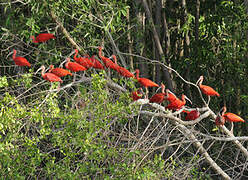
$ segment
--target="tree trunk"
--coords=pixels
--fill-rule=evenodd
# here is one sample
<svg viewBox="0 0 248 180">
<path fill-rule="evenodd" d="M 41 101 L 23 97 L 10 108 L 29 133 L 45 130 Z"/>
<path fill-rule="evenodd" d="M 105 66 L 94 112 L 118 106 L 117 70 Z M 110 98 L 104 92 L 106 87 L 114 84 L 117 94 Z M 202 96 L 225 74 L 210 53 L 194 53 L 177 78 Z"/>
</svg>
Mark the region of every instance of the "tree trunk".
<svg viewBox="0 0 248 180">
<path fill-rule="evenodd" d="M 132 46 L 133 48 L 132 43 L 130 29 L 130 12 L 128 8 L 127 10 L 127 19 L 128 27 L 127 25 L 128 29 L 128 35 L 127 33 L 128 42 L 128 50 L 129 54 L 132 54 Z M 133 60 L 133 56 L 128 57 L 130 58 L 130 69 L 133 70 L 134 70 L 134 65 L 132 64 L 134 64 Z"/>
<path fill-rule="evenodd" d="M 140 55 L 142 56 L 144 52 L 143 52 L 145 45 L 144 35 L 145 31 L 145 13 L 139 11 L 138 7 L 142 5 L 141 2 L 141 0 L 136 0 L 135 3 L 135 14 L 137 18 L 137 23 L 138 25 L 136 27 L 136 32 L 139 33 L 135 38 L 135 44 L 136 52 Z M 148 75 L 148 70 L 147 72 L 148 67 L 149 66 L 145 63 L 143 59 L 139 58 L 138 57 L 138 62 L 137 66 L 140 70 L 141 76 L 143 76 L 147 77 Z"/>
<path fill-rule="evenodd" d="M 162 60 L 162 62 L 166 64 L 164 52 L 163 52 L 159 37 L 154 24 L 149 8 L 146 0 L 142 0 L 143 5 L 148 19 L 150 21 L 152 28 L 152 30 L 153 34 L 152 34 L 156 44 L 157 49 Z M 169 84 L 173 84 L 172 83 L 171 79 L 166 79 L 167 86 Z M 167 69 L 165 70 L 169 73 Z M 165 76 L 169 77 L 168 75 Z"/>
<path fill-rule="evenodd" d="M 197 0 L 196 4 L 196 8 L 195 23 L 195 39 L 198 43 L 199 37 L 199 24 L 200 10 L 200 0 Z"/>
<path fill-rule="evenodd" d="M 159 39 L 161 39 L 160 33 L 161 31 L 160 32 L 161 26 L 161 18 L 162 4 L 162 0 L 156 0 L 155 17 L 155 22 L 156 30 L 158 34 Z M 158 64 L 156 64 L 155 67 L 155 80 L 159 85 L 161 82 L 161 66 Z M 161 58 L 159 52 L 157 48 L 155 48 L 155 57 L 157 61 L 160 61 Z"/>
<path fill-rule="evenodd" d="M 164 10 L 162 14 L 163 18 L 163 27 L 165 36 L 163 44 L 165 43 L 165 54 L 166 62 L 169 67 L 171 67 L 171 63 L 169 58 L 169 54 L 171 49 L 170 34 L 166 18 L 165 12 Z M 164 68 L 162 69 L 163 73 L 163 77 L 167 83 L 167 88 L 171 90 L 170 91 L 174 92 L 172 82 L 170 73 L 172 72 Z"/>
<path fill-rule="evenodd" d="M 189 33 L 188 35 L 189 30 L 187 30 L 184 35 L 183 46 L 183 53 L 184 51 L 182 58 L 184 59 L 189 57 L 190 51 L 189 44 L 190 46 L 190 42 Z M 187 22 L 187 15 L 188 17 L 186 5 L 186 0 L 182 0 L 182 7 L 183 11 L 182 18 L 182 24 L 188 23 Z M 192 97 L 190 89 L 190 86 L 187 84 L 186 83 L 183 87 L 185 92 L 186 92 L 187 96 L 189 96 L 191 99 Z M 184 76 L 187 80 L 190 80 L 190 75 L 189 68 L 187 68 L 185 73 Z"/>
</svg>

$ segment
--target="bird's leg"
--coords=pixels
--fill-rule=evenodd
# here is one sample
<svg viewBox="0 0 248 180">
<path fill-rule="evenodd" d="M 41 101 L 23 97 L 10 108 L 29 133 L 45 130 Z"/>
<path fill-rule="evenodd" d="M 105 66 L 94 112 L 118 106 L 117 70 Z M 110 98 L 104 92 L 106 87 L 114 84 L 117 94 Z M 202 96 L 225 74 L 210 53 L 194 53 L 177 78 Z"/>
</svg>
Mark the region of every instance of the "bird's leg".
<svg viewBox="0 0 248 180">
<path fill-rule="evenodd" d="M 76 80 L 76 73 L 74 73 L 73 80 L 73 84 Z"/>
<path fill-rule="evenodd" d="M 50 85 L 51 84 L 49 91 L 50 92 L 52 92 L 53 86 L 52 88 L 53 84 L 51 81 Z"/>
<path fill-rule="evenodd" d="M 110 67 L 109 69 L 108 67 L 108 77 L 111 79 Z"/>
<path fill-rule="evenodd" d="M 144 87 L 146 88 L 146 92 L 145 99 L 148 99 L 148 87 Z"/>
<path fill-rule="evenodd" d="M 210 96 L 208 96 L 207 106 L 208 104 L 209 106 L 210 100 Z"/>
<path fill-rule="evenodd" d="M 233 133 L 234 123 L 232 121 L 231 124 L 231 130 L 230 130 L 233 135 Z"/>
<path fill-rule="evenodd" d="M 60 90 L 61 83 L 59 81 L 59 84 L 57 88 L 58 93 Z"/>
<path fill-rule="evenodd" d="M 178 116 L 179 119 L 181 119 L 181 113 L 179 113 Z"/>
<path fill-rule="evenodd" d="M 83 71 L 83 77 L 85 77 L 86 71 Z"/>
</svg>

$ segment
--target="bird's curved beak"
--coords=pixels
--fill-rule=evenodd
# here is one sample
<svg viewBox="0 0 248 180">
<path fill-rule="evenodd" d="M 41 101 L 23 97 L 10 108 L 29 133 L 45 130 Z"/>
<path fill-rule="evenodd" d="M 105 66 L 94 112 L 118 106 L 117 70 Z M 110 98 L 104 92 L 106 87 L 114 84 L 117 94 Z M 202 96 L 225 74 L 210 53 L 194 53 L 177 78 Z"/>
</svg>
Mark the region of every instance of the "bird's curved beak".
<svg viewBox="0 0 248 180">
<path fill-rule="evenodd" d="M 225 124 L 225 120 L 220 113 L 221 112 L 218 112 L 215 120 L 215 123 L 219 123 L 215 125 L 224 125 Z"/>
<path fill-rule="evenodd" d="M 226 108 L 227 107 L 223 106 L 218 113 L 219 114 L 222 116 L 224 113 L 225 110 L 226 112 Z"/>
<path fill-rule="evenodd" d="M 12 54 L 13 54 L 13 51 L 12 51 L 7 55 L 6 59 L 7 58 Z"/>
<path fill-rule="evenodd" d="M 196 84 L 197 86 L 200 80 L 200 78 L 196 81 Z"/>
<path fill-rule="evenodd" d="M 137 89 L 140 90 L 141 93 L 144 94 L 144 92 L 142 88 Z"/>
<path fill-rule="evenodd" d="M 63 64 L 68 60 L 65 60 L 61 63 L 60 63 L 59 67 L 63 67 Z"/>
<path fill-rule="evenodd" d="M 176 97 L 176 95 L 168 89 L 166 89 L 166 93 L 167 97 L 169 92 L 170 93 Z"/>
<path fill-rule="evenodd" d="M 196 85 L 198 85 L 198 84 L 202 78 L 202 76 L 199 76 L 201 77 L 197 80 Z"/>
<path fill-rule="evenodd" d="M 34 74 L 36 75 L 40 70 L 43 70 L 41 69 L 45 66 L 42 65 Z M 49 68 L 49 66 L 46 70 L 45 68 L 45 73 Z"/>
<path fill-rule="evenodd" d="M 168 93 L 172 93 L 171 94 L 175 95 L 173 92 L 168 89 L 166 89 L 167 94 Z"/>
<path fill-rule="evenodd" d="M 42 68 L 40 67 L 34 74 L 36 75 Z"/>
<path fill-rule="evenodd" d="M 192 104 L 192 102 L 186 95 L 185 98 L 186 99 Z"/>
<path fill-rule="evenodd" d="M 159 90 L 160 88 L 161 90 L 161 86 L 157 88 L 155 92 L 158 92 Z"/>
</svg>

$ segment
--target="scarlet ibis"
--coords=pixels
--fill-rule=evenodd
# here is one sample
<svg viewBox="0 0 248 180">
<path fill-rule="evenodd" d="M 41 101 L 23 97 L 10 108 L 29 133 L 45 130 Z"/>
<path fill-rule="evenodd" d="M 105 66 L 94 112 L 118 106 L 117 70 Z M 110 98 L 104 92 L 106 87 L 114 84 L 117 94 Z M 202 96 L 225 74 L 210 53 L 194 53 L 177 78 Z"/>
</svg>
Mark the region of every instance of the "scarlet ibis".
<svg viewBox="0 0 248 180">
<path fill-rule="evenodd" d="M 63 77 L 67 75 L 73 76 L 72 75 L 72 73 L 65 69 L 61 68 L 54 68 L 54 65 L 50 65 L 49 68 L 49 74 L 50 72 L 58 76 L 59 77 Z"/>
<path fill-rule="evenodd" d="M 221 115 L 223 117 L 225 121 L 234 122 L 245 122 L 245 120 L 244 120 L 240 117 L 237 115 L 233 113 L 227 112 L 226 114 L 226 110 L 227 110 L 225 106 L 221 109 L 220 113 Z"/>
<path fill-rule="evenodd" d="M 181 100 L 178 98 L 177 98 L 165 107 L 166 108 L 174 110 L 178 110 L 182 108 L 186 103 L 186 99 L 192 104 L 189 98 L 183 94 L 182 95 Z"/>
<path fill-rule="evenodd" d="M 17 52 L 14 48 L 13 52 L 13 56 L 12 57 L 16 65 L 21 66 L 26 66 L 30 67 L 31 66 L 29 62 L 28 62 L 26 58 L 18 56 L 17 58 L 16 55 Z"/>
<path fill-rule="evenodd" d="M 90 59 L 90 60 L 93 64 L 93 68 L 98 69 L 104 69 L 104 66 L 96 59 L 95 58 L 94 54 Z"/>
<path fill-rule="evenodd" d="M 225 120 L 220 113 L 220 111 L 217 115 L 216 120 L 215 118 L 215 122 L 216 126 L 224 125 L 225 121 Z"/>
<path fill-rule="evenodd" d="M 231 113 L 230 112 L 226 113 L 226 106 L 224 106 L 217 115 L 216 120 L 215 118 L 215 123 L 217 126 L 222 125 L 224 125 L 225 122 L 228 121 L 232 123 L 231 130 L 232 134 L 233 132 L 233 122 L 244 122 L 246 121 L 242 119 L 242 118 L 235 114 Z"/>
<path fill-rule="evenodd" d="M 170 103 L 176 100 L 177 98 L 175 94 L 173 93 L 168 89 L 166 89 L 166 101 L 167 99 Z"/>
<path fill-rule="evenodd" d="M 199 84 L 199 88 L 200 88 L 202 92 L 208 96 L 220 96 L 218 92 L 217 92 L 211 87 L 206 85 L 202 85 L 202 84 L 204 77 L 202 76 L 201 75 L 196 84 Z"/>
<path fill-rule="evenodd" d="M 36 43 L 45 42 L 51 39 L 55 39 L 55 36 L 53 34 L 49 33 L 40 33 L 36 38 L 33 36 L 30 37 L 33 39 L 33 43 Z"/>
<path fill-rule="evenodd" d="M 135 101 L 142 98 L 143 95 L 141 91 L 141 88 L 138 89 L 140 90 L 134 91 L 131 93 L 131 97 L 133 100 L 134 101 Z"/>
<path fill-rule="evenodd" d="M 36 74 L 39 70 L 43 70 L 41 72 L 42 77 L 46 80 L 50 82 L 58 82 L 62 83 L 63 82 L 61 78 L 56 75 L 52 73 L 45 73 L 45 67 L 43 64 L 36 72 Z"/>
<path fill-rule="evenodd" d="M 67 61 L 65 65 L 66 68 L 73 72 L 84 71 L 88 69 L 83 66 L 75 62 L 70 62 L 70 58 L 67 58 L 66 61 Z"/>
<path fill-rule="evenodd" d="M 89 58 L 89 57 L 87 54 L 86 57 L 77 57 L 78 53 L 78 51 L 79 50 L 75 49 L 74 60 L 81 65 L 88 69 L 88 68 L 93 67 L 93 64 Z"/>
<path fill-rule="evenodd" d="M 98 47 L 99 51 L 99 56 L 103 62 L 106 67 L 114 70 L 118 72 L 119 66 L 112 62 L 109 58 L 102 56 L 102 47 Z M 113 54 L 112 58 L 114 56 Z"/>
<path fill-rule="evenodd" d="M 165 86 L 162 82 L 161 85 L 162 93 L 158 93 L 153 95 L 149 100 L 150 103 L 159 103 L 159 104 L 163 102 L 166 94 L 165 91 Z"/>
<path fill-rule="evenodd" d="M 200 115 L 199 111 L 197 110 L 194 110 L 190 111 L 183 111 L 187 113 L 186 118 L 185 116 L 185 120 L 190 121 L 188 120 L 193 120 L 197 119 Z"/>
<path fill-rule="evenodd" d="M 136 69 L 136 78 L 140 84 L 146 88 L 146 99 L 148 96 L 148 87 L 159 87 L 159 85 L 150 80 L 146 78 L 140 78 L 139 75 L 140 72 L 139 69 Z"/>
<path fill-rule="evenodd" d="M 125 68 L 118 65 L 117 63 L 117 59 L 115 55 L 112 55 L 113 58 L 116 65 L 119 66 L 117 69 L 118 72 L 121 76 L 130 78 L 133 77 L 134 78 L 135 77 L 134 74 L 133 74 Z"/>
</svg>

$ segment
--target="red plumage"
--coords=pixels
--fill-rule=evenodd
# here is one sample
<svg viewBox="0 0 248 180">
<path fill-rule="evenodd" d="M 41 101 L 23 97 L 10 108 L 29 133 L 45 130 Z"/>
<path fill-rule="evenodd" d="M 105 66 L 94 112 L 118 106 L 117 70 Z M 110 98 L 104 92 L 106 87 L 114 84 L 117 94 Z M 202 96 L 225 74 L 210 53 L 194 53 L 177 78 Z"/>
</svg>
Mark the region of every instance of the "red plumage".
<svg viewBox="0 0 248 180">
<path fill-rule="evenodd" d="M 54 66 L 52 65 L 50 65 L 49 73 L 52 73 L 58 76 L 59 77 L 63 77 L 67 75 L 73 76 L 72 75 L 72 73 L 65 69 L 61 68 L 54 68 Z"/>
<path fill-rule="evenodd" d="M 193 110 L 191 111 L 187 112 L 189 111 L 183 111 L 187 113 L 186 118 L 185 116 L 185 120 L 190 121 L 188 120 L 193 120 L 197 119 L 200 115 L 199 111 L 197 110 Z"/>
<path fill-rule="evenodd" d="M 139 69 L 136 69 L 136 78 L 141 85 L 145 87 L 159 87 L 159 85 L 150 80 L 146 78 L 140 78 L 139 75 L 139 71 L 140 73 Z"/>
<path fill-rule="evenodd" d="M 103 62 L 106 67 L 114 70 L 118 72 L 119 68 L 119 66 L 112 62 L 109 58 L 102 56 L 102 47 L 97 48 L 99 49 L 99 56 Z M 112 58 L 114 56 L 113 54 Z"/>
<path fill-rule="evenodd" d="M 133 77 L 134 78 L 135 77 L 134 74 L 133 74 L 125 68 L 118 65 L 117 63 L 117 59 L 115 55 L 112 55 L 112 56 L 114 59 L 114 63 L 116 64 L 117 68 L 116 68 L 118 73 L 122 76 L 125 77 L 129 78 Z"/>
<path fill-rule="evenodd" d="M 30 67 L 31 65 L 27 60 L 26 58 L 22 57 L 16 57 L 17 50 L 16 52 L 16 50 L 13 50 L 13 56 L 12 57 L 16 65 L 21 66 L 26 66 Z"/>
<path fill-rule="evenodd" d="M 162 92 L 163 93 L 158 93 L 153 95 L 149 100 L 150 103 L 162 103 L 164 101 L 165 97 L 166 94 L 164 90 L 165 90 L 165 87 L 163 83 L 161 84 Z"/>
<path fill-rule="evenodd" d="M 141 90 L 136 90 L 138 91 L 133 91 L 131 94 L 131 99 L 132 97 L 133 101 L 135 101 L 142 98 L 143 94 L 139 91 Z M 140 87 L 140 89 L 141 89 L 141 88 Z"/>
<path fill-rule="evenodd" d="M 162 103 L 164 101 L 165 93 L 158 93 L 154 95 L 149 99 L 150 104 L 151 103 Z"/>
<path fill-rule="evenodd" d="M 178 98 L 168 89 L 166 89 L 166 101 L 167 99 L 170 103 L 176 100 Z"/>
<path fill-rule="evenodd" d="M 227 112 L 229 113 L 225 113 L 223 116 L 225 120 L 225 121 L 234 122 L 245 122 L 242 118 L 237 115 L 233 113 Z"/>
<path fill-rule="evenodd" d="M 78 51 L 76 48 L 75 51 L 74 60 L 79 64 L 83 66 L 88 69 L 88 68 L 93 67 L 93 64 L 89 58 L 89 57 L 90 56 L 86 55 L 88 57 L 77 57 L 78 53 Z"/>
<path fill-rule="evenodd" d="M 130 78 L 134 78 L 135 77 L 134 74 L 133 74 L 125 68 L 124 67 L 120 67 L 118 72 L 121 76 Z"/>
<path fill-rule="evenodd" d="M 246 121 L 239 116 L 233 113 L 228 112 L 227 114 L 226 111 L 227 110 L 225 106 L 224 106 L 217 115 L 216 119 L 215 120 L 215 124 L 218 125 L 225 125 L 223 124 L 227 121 L 232 122 L 244 122 Z"/>
<path fill-rule="evenodd" d="M 94 54 L 90 59 L 90 60 L 93 64 L 93 68 L 98 69 L 104 69 L 104 66 L 96 59 L 95 58 Z"/>
<path fill-rule="evenodd" d="M 202 85 L 203 77 L 204 76 L 200 76 L 199 80 L 196 82 L 199 82 L 199 87 L 203 93 L 209 96 L 220 96 L 218 92 L 217 92 L 211 87 L 206 85 Z"/>
<path fill-rule="evenodd" d="M 36 38 L 33 36 L 30 37 L 33 39 L 33 43 L 36 43 L 45 42 L 51 39 L 55 39 L 55 36 L 53 34 L 49 33 L 40 33 Z"/>
<path fill-rule="evenodd" d="M 46 74 L 42 75 L 43 78 L 48 81 L 53 82 L 61 82 L 62 83 L 63 82 L 61 78 L 52 73 L 44 73 Z"/>
<path fill-rule="evenodd" d="M 61 78 L 52 73 L 45 73 L 45 67 L 43 64 L 39 70 L 41 69 L 42 70 L 41 73 L 42 77 L 46 80 L 50 82 L 58 82 L 62 83 L 63 82 Z"/>
<path fill-rule="evenodd" d="M 164 108 L 166 108 L 174 110 L 178 110 L 182 108 L 186 103 L 186 98 L 189 100 L 183 93 L 182 95 L 181 100 L 178 98 L 177 98 L 168 105 Z"/>
<path fill-rule="evenodd" d="M 67 61 L 65 65 L 66 68 L 73 72 L 84 71 L 88 69 L 83 66 L 75 62 L 70 62 L 70 58 L 67 58 Z"/>
<path fill-rule="evenodd" d="M 215 120 L 215 123 L 218 127 L 220 125 L 224 125 L 225 121 L 225 119 L 219 114 L 217 114 L 217 116 Z"/>
</svg>

